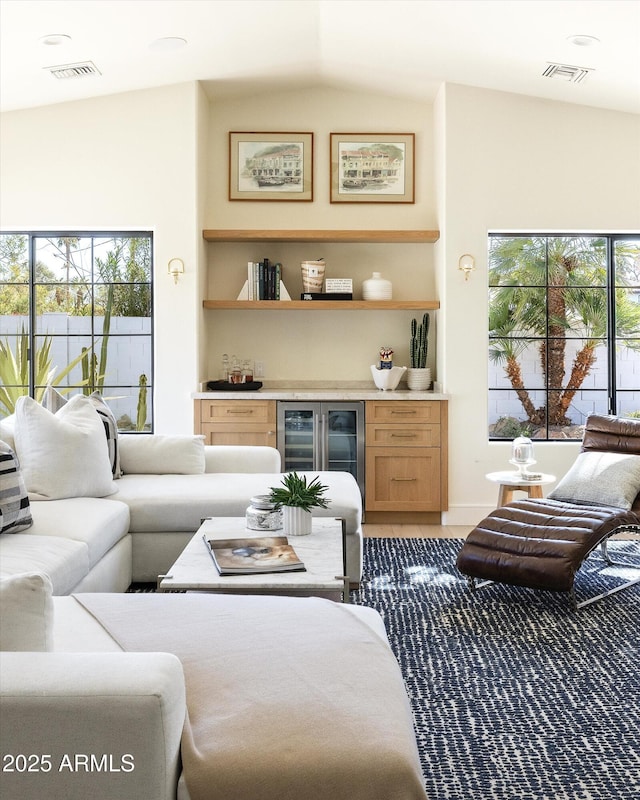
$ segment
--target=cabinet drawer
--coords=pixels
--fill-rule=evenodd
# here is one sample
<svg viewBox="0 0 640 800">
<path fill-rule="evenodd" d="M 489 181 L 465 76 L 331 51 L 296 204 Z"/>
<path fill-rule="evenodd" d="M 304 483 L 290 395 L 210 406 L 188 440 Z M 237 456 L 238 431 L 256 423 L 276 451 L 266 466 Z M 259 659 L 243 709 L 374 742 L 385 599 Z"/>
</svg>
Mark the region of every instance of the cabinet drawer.
<svg viewBox="0 0 640 800">
<path fill-rule="evenodd" d="M 202 424 L 209 423 L 235 425 L 249 423 L 258 423 L 267 424 L 275 427 L 276 421 L 276 402 L 267 400 L 261 401 L 240 400 L 232 401 L 209 401 L 201 401 L 200 420 Z"/>
<path fill-rule="evenodd" d="M 425 447 L 401 449 L 397 448 L 369 447 L 366 451 L 366 511 L 436 511 L 442 509 L 441 492 L 440 468 L 441 449 Z"/>
<path fill-rule="evenodd" d="M 366 446 L 405 447 L 440 447 L 440 436 L 441 428 L 439 424 L 429 424 L 421 423 L 411 424 L 389 423 L 366 424 Z"/>
<path fill-rule="evenodd" d="M 275 447 L 276 437 L 275 428 L 266 429 L 262 424 L 250 424 L 234 427 L 215 424 L 202 424 L 200 433 L 205 436 L 205 445 L 235 445 L 266 446 Z"/>
<path fill-rule="evenodd" d="M 401 422 L 416 421 L 438 424 L 440 420 L 440 402 L 434 401 L 368 401 L 366 405 L 366 423 L 383 422 Z"/>
</svg>

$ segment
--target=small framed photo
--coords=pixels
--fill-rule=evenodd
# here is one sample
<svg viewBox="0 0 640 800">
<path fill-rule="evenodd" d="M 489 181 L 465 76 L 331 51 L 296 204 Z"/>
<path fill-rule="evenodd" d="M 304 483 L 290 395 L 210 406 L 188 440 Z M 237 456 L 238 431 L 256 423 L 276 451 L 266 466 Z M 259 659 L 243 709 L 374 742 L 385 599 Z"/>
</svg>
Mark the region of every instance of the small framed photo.
<svg viewBox="0 0 640 800">
<path fill-rule="evenodd" d="M 313 132 L 229 132 L 229 200 L 294 201 L 313 201 Z"/>
<path fill-rule="evenodd" d="M 415 203 L 415 133 L 389 134 L 349 133 L 330 133 L 330 203 Z"/>
</svg>

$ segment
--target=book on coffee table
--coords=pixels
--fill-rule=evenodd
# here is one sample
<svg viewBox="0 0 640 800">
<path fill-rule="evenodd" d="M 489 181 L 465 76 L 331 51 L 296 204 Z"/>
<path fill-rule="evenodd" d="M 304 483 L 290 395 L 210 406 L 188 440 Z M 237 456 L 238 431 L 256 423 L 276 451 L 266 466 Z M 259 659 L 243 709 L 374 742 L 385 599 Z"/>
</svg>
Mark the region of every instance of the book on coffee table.
<svg viewBox="0 0 640 800">
<path fill-rule="evenodd" d="M 220 575 L 256 574 L 295 571 L 305 571 L 304 563 L 300 560 L 285 536 L 276 537 L 239 538 L 229 539 L 208 539 L 205 533 L 203 537 L 206 546 Z"/>
</svg>

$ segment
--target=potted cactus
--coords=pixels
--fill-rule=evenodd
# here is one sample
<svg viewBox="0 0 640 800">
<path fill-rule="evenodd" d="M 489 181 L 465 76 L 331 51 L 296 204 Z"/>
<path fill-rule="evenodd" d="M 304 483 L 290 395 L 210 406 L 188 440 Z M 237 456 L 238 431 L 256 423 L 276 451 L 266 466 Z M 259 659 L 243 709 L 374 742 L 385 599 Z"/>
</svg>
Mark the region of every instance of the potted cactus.
<svg viewBox="0 0 640 800">
<path fill-rule="evenodd" d="M 305 535 L 311 533 L 312 525 L 312 514 L 311 509 L 315 507 L 327 508 L 329 501 L 321 495 L 329 488 L 320 482 L 319 477 L 315 477 L 312 481 L 308 482 L 306 476 L 291 472 L 283 475 L 281 486 L 271 487 L 269 499 L 274 505 L 275 509 L 283 508 L 283 523 L 285 535 Z"/>
<path fill-rule="evenodd" d="M 428 339 L 430 320 L 429 314 L 425 313 L 419 325 L 414 317 L 411 322 L 410 357 L 410 367 L 407 372 L 407 382 L 410 390 L 420 390 L 424 391 L 429 389 L 431 384 L 431 370 L 426 365 L 428 350 Z"/>
</svg>

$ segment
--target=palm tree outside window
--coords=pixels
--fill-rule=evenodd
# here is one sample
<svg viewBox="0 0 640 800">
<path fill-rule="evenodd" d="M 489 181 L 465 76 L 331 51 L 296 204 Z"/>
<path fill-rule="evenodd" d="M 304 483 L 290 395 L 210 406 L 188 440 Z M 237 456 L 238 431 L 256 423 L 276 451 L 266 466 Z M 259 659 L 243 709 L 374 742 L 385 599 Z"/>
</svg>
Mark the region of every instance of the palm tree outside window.
<svg viewBox="0 0 640 800">
<path fill-rule="evenodd" d="M 489 439 L 511 439 L 523 435 L 538 439 L 580 439 L 586 417 L 593 412 L 640 419 L 640 235 L 507 234 L 494 233 L 489 236 Z"/>
</svg>

